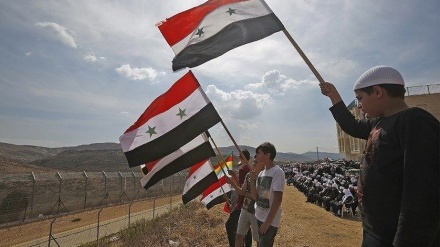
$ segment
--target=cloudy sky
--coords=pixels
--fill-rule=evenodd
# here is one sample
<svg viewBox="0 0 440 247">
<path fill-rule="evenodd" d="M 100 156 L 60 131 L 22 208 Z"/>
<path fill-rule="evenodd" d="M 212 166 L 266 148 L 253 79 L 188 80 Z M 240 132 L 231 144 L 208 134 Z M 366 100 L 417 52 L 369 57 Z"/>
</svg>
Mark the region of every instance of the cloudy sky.
<svg viewBox="0 0 440 247">
<path fill-rule="evenodd" d="M 184 10 L 202 4 L 204 0 L 12 0 L 0 0 L 0 142 L 56 147 L 103 142 L 119 142 L 118 138 L 140 115 L 155 98 L 164 92 L 187 71 L 171 72 L 171 61 L 174 55 L 155 24 Z M 266 0 L 268 4 L 325 80 L 335 83 L 347 105 L 354 99 L 352 88 L 355 81 L 367 68 L 383 64 L 394 67 L 401 72 L 408 86 L 438 84 L 440 76 L 440 14 L 440 1 L 436 0 L 330 0 Z M 327 152 L 337 152 L 335 123 L 328 109 L 330 101 L 319 93 L 318 81 L 283 33 L 279 32 L 262 40 L 235 49 L 192 70 L 238 144 L 255 146 L 265 141 L 273 142 L 279 151 L 301 153 L 318 149 Z M 220 125 L 209 130 L 218 146 L 234 145 Z"/>
</svg>

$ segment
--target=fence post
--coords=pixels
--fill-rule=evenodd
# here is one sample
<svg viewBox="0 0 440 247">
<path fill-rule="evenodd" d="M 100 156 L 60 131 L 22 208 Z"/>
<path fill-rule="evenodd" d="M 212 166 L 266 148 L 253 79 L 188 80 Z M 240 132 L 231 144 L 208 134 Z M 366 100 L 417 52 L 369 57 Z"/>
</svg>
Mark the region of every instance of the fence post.
<svg viewBox="0 0 440 247">
<path fill-rule="evenodd" d="M 175 175 L 173 173 L 172 178 L 172 183 L 170 185 L 169 198 L 170 196 L 170 207 L 169 211 L 171 212 L 172 208 L 172 199 L 174 192 L 173 194 L 174 183 L 174 179 Z"/>
<path fill-rule="evenodd" d="M 131 207 L 133 203 L 133 202 L 129 204 L 128 219 L 128 227 L 130 227 L 130 222 L 131 224 L 130 220 L 131 222 Z"/>
<path fill-rule="evenodd" d="M 50 247 L 51 243 L 52 238 L 53 239 L 55 243 L 59 246 L 60 246 L 59 244 L 53 236 L 52 232 L 53 226 L 53 224 L 57 218 L 54 218 L 51 222 L 50 227 L 49 238 L 48 243 L 48 247 Z"/>
<path fill-rule="evenodd" d="M 97 247 L 99 247 L 99 238 L 100 222 L 100 215 L 102 211 L 104 208 L 101 208 L 98 212 L 97 227 L 97 241 L 96 239 L 97 243 Z"/>
<path fill-rule="evenodd" d="M 32 189 L 32 193 L 31 208 L 31 218 L 33 214 L 34 203 L 35 197 L 35 188 L 36 178 L 34 172 L 32 172 L 32 177 L 33 181 L 31 182 L 33 182 Z"/>
<path fill-rule="evenodd" d="M 136 200 L 136 196 L 139 201 L 139 188 L 140 187 L 136 186 L 136 176 L 134 172 L 132 172 L 133 182 L 133 200 Z"/>
<path fill-rule="evenodd" d="M 155 194 L 153 198 L 153 217 L 152 217 L 154 221 L 155 213 L 155 205 L 157 194 L 157 190 L 155 190 Z"/>
<path fill-rule="evenodd" d="M 126 191 L 126 177 L 123 176 L 121 172 L 118 172 L 120 179 L 120 202 L 123 202 L 124 196 L 127 196 Z"/>
<path fill-rule="evenodd" d="M 88 180 L 88 176 L 84 170 L 83 173 L 85 180 L 84 195 L 84 209 L 83 207 L 84 211 L 86 209 L 87 197 L 87 190 Z"/>
<path fill-rule="evenodd" d="M 62 182 L 62 177 L 60 173 L 58 171 L 57 174 L 59 178 L 59 186 L 58 195 L 57 210 L 57 214 L 59 214 L 60 206 L 62 204 L 64 205 L 61 200 L 61 196 Z"/>
<path fill-rule="evenodd" d="M 107 185 L 107 176 L 105 172 L 105 171 L 102 172 L 104 176 L 104 178 L 105 194 L 103 200 L 103 201 L 109 198 L 109 195 Z"/>
</svg>

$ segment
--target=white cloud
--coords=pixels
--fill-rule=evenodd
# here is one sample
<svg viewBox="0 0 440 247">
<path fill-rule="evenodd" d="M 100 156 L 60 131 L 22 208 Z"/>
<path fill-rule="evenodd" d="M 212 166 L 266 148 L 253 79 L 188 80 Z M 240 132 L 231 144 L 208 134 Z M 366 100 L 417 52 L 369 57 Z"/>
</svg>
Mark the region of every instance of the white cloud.
<svg viewBox="0 0 440 247">
<path fill-rule="evenodd" d="M 167 73 L 163 72 L 159 72 L 152 68 L 131 68 L 130 64 L 125 64 L 116 69 L 117 73 L 126 77 L 132 80 L 142 80 L 147 79 L 151 81 L 156 79 L 159 76 L 163 76 Z"/>
<path fill-rule="evenodd" d="M 218 88 L 214 85 L 209 85 L 207 89 L 206 93 L 222 117 L 229 119 L 248 120 L 260 115 L 263 111 L 264 106 L 272 103 L 271 95 L 265 94 L 258 94 L 251 91 L 238 90 L 230 92 L 226 92 Z"/>
<path fill-rule="evenodd" d="M 65 45 L 72 48 L 76 48 L 78 47 L 74 37 L 73 38 L 74 32 L 65 27 L 53 22 L 39 22 L 34 24 L 36 25 L 36 26 L 44 28 L 50 31 L 51 31 L 55 38 L 61 42 Z"/>
<path fill-rule="evenodd" d="M 105 60 L 107 58 L 103 57 L 97 57 L 94 52 L 90 51 L 92 52 L 89 52 L 86 56 L 85 54 L 84 59 L 86 62 L 93 63 L 97 62 L 101 60 Z"/>
<path fill-rule="evenodd" d="M 261 81 L 262 82 L 248 84 L 245 88 L 247 89 L 268 91 L 269 93 L 274 94 L 284 95 L 286 91 L 290 89 L 294 89 L 304 85 L 316 85 L 318 82 L 311 80 L 298 80 L 287 78 L 287 76 L 283 75 L 277 70 L 273 70 L 265 73 Z"/>
<path fill-rule="evenodd" d="M 32 54 L 32 52 L 28 52 L 24 54 L 27 56 L 31 56 Z"/>
</svg>

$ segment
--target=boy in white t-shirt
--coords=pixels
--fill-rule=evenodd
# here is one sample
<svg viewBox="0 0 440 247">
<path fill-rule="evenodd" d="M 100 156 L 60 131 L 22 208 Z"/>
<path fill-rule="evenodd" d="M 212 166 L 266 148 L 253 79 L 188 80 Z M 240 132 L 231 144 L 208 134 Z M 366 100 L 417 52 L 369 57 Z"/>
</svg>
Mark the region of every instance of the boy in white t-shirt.
<svg viewBox="0 0 440 247">
<path fill-rule="evenodd" d="M 256 152 L 256 158 L 258 162 L 264 164 L 264 170 L 257 175 L 255 172 L 251 171 L 251 186 L 256 186 L 256 189 L 252 189 L 252 191 L 255 195 L 257 199 L 255 205 L 255 216 L 257 219 L 259 227 L 259 247 L 273 246 L 275 237 L 280 226 L 281 214 L 281 205 L 285 183 L 285 173 L 279 166 L 274 164 L 273 161 L 276 155 L 276 150 L 273 144 L 266 142 L 257 147 Z"/>
</svg>

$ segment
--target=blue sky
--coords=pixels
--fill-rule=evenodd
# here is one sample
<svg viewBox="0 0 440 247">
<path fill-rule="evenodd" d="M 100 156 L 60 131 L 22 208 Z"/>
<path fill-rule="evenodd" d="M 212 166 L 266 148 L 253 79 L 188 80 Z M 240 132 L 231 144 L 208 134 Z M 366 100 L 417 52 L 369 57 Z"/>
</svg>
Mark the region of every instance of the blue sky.
<svg viewBox="0 0 440 247">
<path fill-rule="evenodd" d="M 155 25 L 159 21 L 204 2 L 200 0 L 110 0 L 0 0 L 0 142 L 51 147 L 71 146 L 101 142 L 119 142 L 118 138 L 139 116 L 156 97 L 163 93 L 188 70 L 172 73 L 171 62 L 174 54 Z M 440 76 L 440 59 L 438 55 L 440 46 L 440 0 L 376 0 L 366 1 L 348 0 L 344 1 L 300 0 L 291 1 L 267 0 L 268 4 L 279 18 L 325 80 L 335 84 L 347 105 L 354 99 L 353 84 L 364 71 L 376 65 L 390 65 L 401 72 L 408 86 L 438 84 Z M 283 33 L 279 32 L 262 40 L 235 49 L 192 70 L 238 144 L 256 146 L 265 141 L 273 142 L 279 151 L 299 153 L 318 150 L 337 153 L 336 126 L 329 111 L 330 101 L 320 94 L 318 81 Z M 234 145 L 219 124 L 210 130 L 218 146 Z"/>
</svg>

